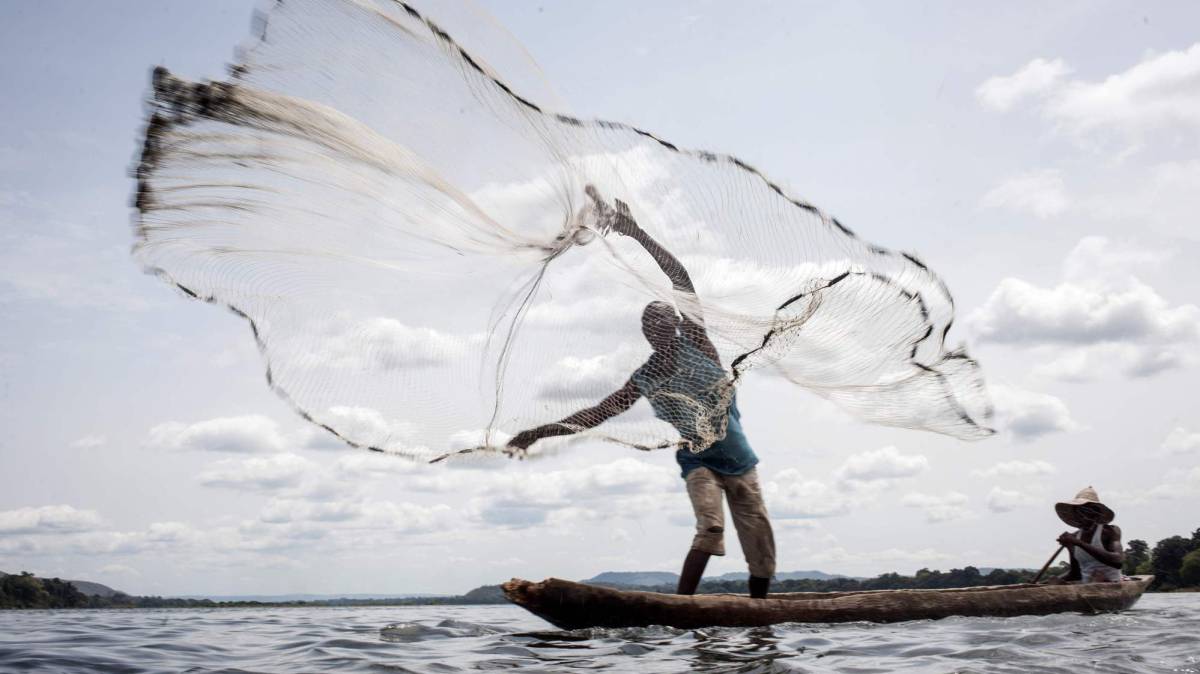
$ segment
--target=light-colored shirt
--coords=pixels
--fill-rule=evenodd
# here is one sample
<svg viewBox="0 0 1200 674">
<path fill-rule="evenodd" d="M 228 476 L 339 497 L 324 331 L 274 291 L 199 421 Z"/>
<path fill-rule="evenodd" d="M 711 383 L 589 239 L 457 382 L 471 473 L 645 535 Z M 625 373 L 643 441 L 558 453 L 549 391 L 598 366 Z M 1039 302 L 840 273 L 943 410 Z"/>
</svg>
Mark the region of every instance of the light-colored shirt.
<svg viewBox="0 0 1200 674">
<path fill-rule="evenodd" d="M 1098 560 L 1081 547 L 1072 548 L 1075 560 L 1079 565 L 1081 574 L 1080 582 L 1084 583 L 1101 582 L 1120 582 L 1122 578 L 1121 570 L 1108 565 Z M 1103 530 L 1105 525 L 1097 524 L 1090 544 L 1103 550 Z M 1084 530 L 1080 529 L 1077 533 L 1078 537 L 1082 538 Z"/>
</svg>

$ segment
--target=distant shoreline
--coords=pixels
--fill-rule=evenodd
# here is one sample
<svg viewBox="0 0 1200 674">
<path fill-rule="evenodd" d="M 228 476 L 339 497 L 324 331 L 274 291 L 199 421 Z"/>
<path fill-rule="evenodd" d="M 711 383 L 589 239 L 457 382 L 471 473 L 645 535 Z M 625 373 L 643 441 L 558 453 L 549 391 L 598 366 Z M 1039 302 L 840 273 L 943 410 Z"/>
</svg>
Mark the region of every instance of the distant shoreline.
<svg viewBox="0 0 1200 674">
<path fill-rule="evenodd" d="M 0 609 L 90 609 L 375 607 L 502 605 L 510 603 L 499 585 L 483 585 L 460 595 L 356 596 L 282 600 L 256 599 L 218 599 L 130 595 L 98 583 L 38 577 L 28 572 L 14 575 L 0 572 Z M 780 572 L 772 585 L 772 592 L 836 592 L 870 590 L 931 589 L 1008 585 L 1031 582 L 1036 574 L 1033 570 L 968 566 L 948 571 L 921 569 L 909 576 L 889 572 L 873 578 L 857 578 L 812 571 Z M 1192 542 L 1180 536 L 1160 542 L 1152 552 L 1143 541 L 1132 541 L 1127 556 L 1127 574 L 1154 574 L 1158 578 L 1149 592 L 1200 592 L 1200 584 L 1192 585 L 1193 563 L 1200 560 L 1200 547 L 1189 554 Z M 679 576 L 670 572 L 605 572 L 580 582 L 626 590 L 673 593 Z M 706 577 L 698 589 L 699 594 L 725 593 L 744 594 L 748 591 L 745 574 L 727 574 L 716 577 Z M 1167 546 L 1182 543 L 1187 548 L 1172 556 L 1166 554 Z M 1048 575 L 1061 575 L 1069 567 L 1061 561 Z M 1168 560 L 1180 570 L 1161 568 Z M 1194 537 L 1200 540 L 1200 529 Z"/>
</svg>

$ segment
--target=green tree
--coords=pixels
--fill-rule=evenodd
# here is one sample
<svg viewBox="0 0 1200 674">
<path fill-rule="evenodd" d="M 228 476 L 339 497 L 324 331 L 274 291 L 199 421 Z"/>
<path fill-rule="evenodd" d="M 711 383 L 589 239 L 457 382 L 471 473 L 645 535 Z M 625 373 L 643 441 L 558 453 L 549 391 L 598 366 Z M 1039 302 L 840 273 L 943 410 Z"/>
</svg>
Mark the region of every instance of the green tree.
<svg viewBox="0 0 1200 674">
<path fill-rule="evenodd" d="M 1152 564 L 1153 572 L 1156 577 L 1155 584 L 1157 589 L 1174 589 L 1181 586 L 1180 569 L 1184 558 L 1192 549 L 1192 540 L 1177 535 L 1159 541 L 1154 548 L 1152 556 Z"/>
<path fill-rule="evenodd" d="M 1195 587 L 1200 586 L 1200 546 L 1183 557 L 1180 569 L 1180 578 L 1182 586 Z"/>
<path fill-rule="evenodd" d="M 28 572 L 23 572 L 19 575 L 8 575 L 0 579 L 9 606 L 16 608 L 47 608 L 50 604 L 50 596 L 43 586 L 40 580 Z"/>
<path fill-rule="evenodd" d="M 1149 547 L 1146 541 L 1138 539 L 1134 539 L 1129 542 L 1125 552 L 1125 559 L 1122 570 L 1127 575 L 1134 575 L 1140 572 L 1137 570 L 1150 559 Z"/>
<path fill-rule="evenodd" d="M 57 578 L 41 579 L 42 586 L 49 596 L 49 608 L 73 608 L 84 607 L 88 605 L 88 598 L 71 583 Z"/>
</svg>

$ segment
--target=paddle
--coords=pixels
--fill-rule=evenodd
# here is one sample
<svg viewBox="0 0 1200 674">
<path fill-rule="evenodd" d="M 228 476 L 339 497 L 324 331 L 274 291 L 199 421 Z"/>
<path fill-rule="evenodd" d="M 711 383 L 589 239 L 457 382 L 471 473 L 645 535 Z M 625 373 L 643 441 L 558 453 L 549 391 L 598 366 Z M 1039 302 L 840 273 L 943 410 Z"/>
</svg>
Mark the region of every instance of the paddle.
<svg viewBox="0 0 1200 674">
<path fill-rule="evenodd" d="M 1065 548 L 1065 546 L 1060 546 L 1044 565 L 1032 581 L 1033 584 L 1036 584 L 1059 555 Z"/>
</svg>

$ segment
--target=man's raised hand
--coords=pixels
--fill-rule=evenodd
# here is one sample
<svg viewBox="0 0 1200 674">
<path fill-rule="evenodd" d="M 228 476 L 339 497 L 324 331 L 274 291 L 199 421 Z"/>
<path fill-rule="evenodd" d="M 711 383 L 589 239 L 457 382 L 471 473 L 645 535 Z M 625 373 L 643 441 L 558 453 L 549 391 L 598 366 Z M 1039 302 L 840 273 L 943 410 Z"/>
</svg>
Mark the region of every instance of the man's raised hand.
<svg viewBox="0 0 1200 674">
<path fill-rule="evenodd" d="M 642 230 L 633 218 L 628 205 L 619 199 L 614 200 L 615 208 L 605 201 L 594 186 L 589 184 L 585 188 L 585 193 L 593 202 L 600 230 L 602 234 L 613 231 L 626 236 L 633 236 Z"/>
</svg>

